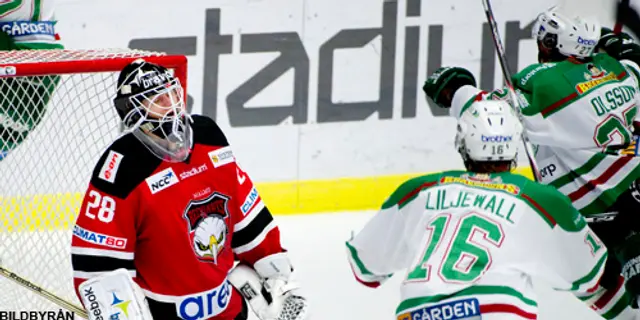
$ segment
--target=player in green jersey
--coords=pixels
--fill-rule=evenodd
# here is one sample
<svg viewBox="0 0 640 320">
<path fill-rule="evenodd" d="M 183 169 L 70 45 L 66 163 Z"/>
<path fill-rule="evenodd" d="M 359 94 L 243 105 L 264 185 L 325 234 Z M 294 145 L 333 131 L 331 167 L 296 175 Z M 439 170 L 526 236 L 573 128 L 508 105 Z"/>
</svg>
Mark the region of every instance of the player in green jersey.
<svg viewBox="0 0 640 320">
<path fill-rule="evenodd" d="M 640 68 L 636 62 L 639 50 L 626 35 L 615 35 L 607 30 L 603 33 L 600 24 L 594 21 L 554 8 L 540 14 L 532 30 L 538 46 L 538 61 L 511 77 L 521 110 L 527 135 L 535 148 L 535 158 L 543 183 L 551 185 L 570 198 L 574 207 L 587 217 L 597 217 L 606 212 L 619 212 L 612 221 L 597 221 L 590 225 L 610 250 L 618 255 L 621 264 L 614 258 L 609 259 L 607 276 L 603 281 L 604 286 L 616 286 L 619 271 L 628 278 L 640 263 L 630 258 L 640 252 L 640 199 L 636 181 L 640 179 L 640 159 L 635 151 L 634 133 L 639 119 L 638 106 L 640 102 Z M 452 115 L 457 117 L 476 100 L 509 99 L 508 91 L 502 88 L 489 92 L 478 89 L 473 75 L 467 69 L 456 67 L 445 67 L 430 76 L 423 88 L 427 96 L 440 106 L 450 109 Z M 632 281 L 626 284 L 628 290 L 634 294 L 640 293 L 640 284 Z"/>
<path fill-rule="evenodd" d="M 0 160 L 4 159 L 10 152 L 23 142 L 42 120 L 46 112 L 50 100 L 60 80 L 60 76 L 40 76 L 38 77 L 16 77 L 0 78 L 0 130 Z M 0 1 L 0 45 L 0 51 L 63 49 L 56 31 L 56 22 L 54 14 L 54 3 L 50 0 L 16 0 L 12 1 Z"/>
</svg>

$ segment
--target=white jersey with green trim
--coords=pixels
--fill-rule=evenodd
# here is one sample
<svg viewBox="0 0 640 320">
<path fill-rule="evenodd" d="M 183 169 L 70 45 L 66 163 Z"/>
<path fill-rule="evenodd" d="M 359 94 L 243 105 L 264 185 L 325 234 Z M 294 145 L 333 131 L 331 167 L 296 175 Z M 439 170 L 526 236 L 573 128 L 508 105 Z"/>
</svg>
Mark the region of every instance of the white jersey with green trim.
<svg viewBox="0 0 640 320">
<path fill-rule="evenodd" d="M 537 312 L 537 299 L 531 282 L 532 276 L 544 280 L 555 289 L 569 291 L 595 308 L 606 319 L 634 319 L 639 313 L 629 307 L 630 296 L 624 292 L 621 280 L 617 289 L 608 292 L 598 285 L 607 259 L 607 249 L 589 228 L 583 217 L 571 204 L 568 198 L 549 186 L 536 183 L 522 176 L 506 173 L 486 175 L 472 174 L 460 171 L 450 171 L 415 178 L 404 183 L 389 197 L 380 210 L 355 237 L 346 243 L 349 262 L 358 281 L 374 288 L 398 271 L 407 270 L 406 276 L 401 286 L 401 302 L 396 311 L 397 320 L 454 319 L 480 317 L 484 319 L 495 319 L 506 316 L 535 320 Z"/>
<path fill-rule="evenodd" d="M 18 47 L 18 49 L 38 49 L 61 48 L 63 47 L 56 43 L 57 37 L 55 27 L 56 21 L 54 8 L 56 3 L 52 0 L 0 0 L 0 30 L 9 35 Z M 0 48 L 4 50 L 15 48 Z"/>
<path fill-rule="evenodd" d="M 571 59 L 557 63 L 535 64 L 525 69 L 512 78 L 519 98 L 527 134 L 535 149 L 535 157 L 543 183 L 552 185 L 570 198 L 576 208 L 586 215 L 608 212 L 620 194 L 627 190 L 633 181 L 640 178 L 640 157 L 636 157 L 636 143 L 633 134 L 634 123 L 639 119 L 638 106 L 640 102 L 639 79 L 640 70 L 637 65 L 629 61 L 623 64 L 605 54 L 597 54 L 590 63 L 580 63 Z M 451 110 L 452 115 L 458 117 L 473 101 L 483 99 L 503 99 L 507 97 L 505 90 L 499 89 L 492 92 L 485 92 L 470 86 L 464 86 L 455 93 Z"/>
</svg>

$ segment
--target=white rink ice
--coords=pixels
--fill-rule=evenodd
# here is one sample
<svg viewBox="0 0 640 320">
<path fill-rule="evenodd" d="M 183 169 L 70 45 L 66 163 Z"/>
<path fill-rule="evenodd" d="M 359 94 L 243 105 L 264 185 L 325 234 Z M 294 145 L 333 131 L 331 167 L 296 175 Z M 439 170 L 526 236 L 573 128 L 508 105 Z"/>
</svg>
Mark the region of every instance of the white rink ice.
<svg viewBox="0 0 640 320">
<path fill-rule="evenodd" d="M 311 320 L 320 320 L 329 319 L 336 320 L 369 319 L 375 320 L 394 319 L 394 312 L 398 301 L 399 287 L 403 274 L 398 274 L 377 289 L 368 288 L 358 283 L 353 277 L 347 261 L 344 243 L 350 236 L 352 230 L 360 230 L 371 216 L 373 212 L 355 212 L 353 213 L 338 213 L 292 216 L 275 216 L 276 221 L 280 224 L 283 245 L 289 250 L 295 269 L 296 276 L 309 296 L 312 309 Z M 539 320 L 560 319 L 572 319 L 589 320 L 601 318 L 568 293 L 553 291 L 541 285 L 539 291 Z M 258 320 L 254 316 L 250 320 Z"/>
</svg>

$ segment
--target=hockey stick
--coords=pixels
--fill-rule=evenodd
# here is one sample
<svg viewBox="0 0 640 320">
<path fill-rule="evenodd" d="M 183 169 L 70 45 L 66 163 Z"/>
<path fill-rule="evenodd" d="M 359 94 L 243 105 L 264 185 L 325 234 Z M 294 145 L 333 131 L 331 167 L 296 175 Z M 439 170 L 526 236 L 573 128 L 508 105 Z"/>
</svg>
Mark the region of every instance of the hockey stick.
<svg viewBox="0 0 640 320">
<path fill-rule="evenodd" d="M 513 107 L 524 127 L 524 118 L 520 109 L 520 105 L 511 80 L 511 74 L 508 68 L 505 51 L 501 41 L 501 39 L 491 6 L 490 1 L 488 0 L 482 0 L 487 19 L 488 20 L 494 44 L 495 45 L 498 57 L 503 73 L 504 80 L 507 85 L 511 100 L 513 101 Z M 533 148 L 529 140 L 525 130 L 522 133 L 522 138 L 527 156 L 532 170 L 535 181 L 540 181 L 541 179 L 537 164 L 534 157 Z"/>
<path fill-rule="evenodd" d="M 73 312 L 78 316 L 85 319 L 89 319 L 87 313 L 83 308 L 65 300 L 35 284 L 1 266 L 0 267 L 0 275 L 1 275 L 23 287 L 30 290 L 35 293 L 47 299 L 57 305 L 63 308 Z"/>
<path fill-rule="evenodd" d="M 615 34 L 619 34 L 622 30 L 623 26 L 630 20 L 633 19 L 632 16 L 635 13 L 636 17 L 637 17 L 637 13 L 631 11 L 630 2 L 629 0 L 621 0 L 616 7 L 616 22 L 613 31 Z M 638 27 L 636 24 L 635 28 L 631 27 L 632 30 L 635 34 L 638 30 Z M 637 24 L 637 18 L 636 19 L 635 23 Z M 638 34 L 635 35 L 638 36 Z"/>
</svg>

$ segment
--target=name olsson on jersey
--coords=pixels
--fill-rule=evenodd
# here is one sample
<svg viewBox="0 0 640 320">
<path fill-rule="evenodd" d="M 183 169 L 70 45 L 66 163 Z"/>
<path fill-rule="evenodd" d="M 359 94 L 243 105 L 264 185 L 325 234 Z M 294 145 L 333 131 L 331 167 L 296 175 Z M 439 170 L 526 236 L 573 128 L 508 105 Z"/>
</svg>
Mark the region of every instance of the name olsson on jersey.
<svg viewBox="0 0 640 320">
<path fill-rule="evenodd" d="M 149 187 L 152 194 L 155 194 L 169 187 L 178 183 L 179 182 L 178 178 L 172 168 L 168 168 L 161 171 L 149 177 L 145 180 Z"/>
</svg>

